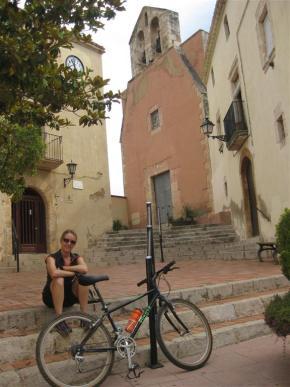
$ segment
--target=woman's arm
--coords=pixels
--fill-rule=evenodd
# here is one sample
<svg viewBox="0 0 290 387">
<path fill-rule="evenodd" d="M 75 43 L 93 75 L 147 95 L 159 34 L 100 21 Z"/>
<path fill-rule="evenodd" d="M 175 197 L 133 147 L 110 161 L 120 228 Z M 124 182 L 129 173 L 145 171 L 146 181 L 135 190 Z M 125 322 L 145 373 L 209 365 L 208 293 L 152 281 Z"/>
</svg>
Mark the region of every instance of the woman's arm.
<svg viewBox="0 0 290 387">
<path fill-rule="evenodd" d="M 74 273 L 65 269 L 63 270 L 56 268 L 55 261 L 55 260 L 52 256 L 48 256 L 46 259 L 46 261 L 47 271 L 51 278 L 66 277 L 73 277 L 74 275 Z"/>
<path fill-rule="evenodd" d="M 86 274 L 88 272 L 88 268 L 86 263 L 85 262 L 83 257 L 79 256 L 77 259 L 77 265 L 71 266 L 63 266 L 63 270 L 66 271 L 74 273 Z"/>
</svg>

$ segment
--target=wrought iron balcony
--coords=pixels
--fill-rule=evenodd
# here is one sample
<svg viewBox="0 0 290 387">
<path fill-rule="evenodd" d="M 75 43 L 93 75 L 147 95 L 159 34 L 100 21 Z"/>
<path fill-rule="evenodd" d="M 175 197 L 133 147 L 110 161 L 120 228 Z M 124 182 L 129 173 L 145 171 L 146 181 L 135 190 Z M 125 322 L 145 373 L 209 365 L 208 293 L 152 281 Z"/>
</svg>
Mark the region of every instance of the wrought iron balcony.
<svg viewBox="0 0 290 387">
<path fill-rule="evenodd" d="M 56 168 L 63 163 L 62 137 L 62 136 L 57 135 L 45 132 L 44 131 L 43 136 L 43 137 L 45 145 L 45 149 L 43 158 L 38 166 L 39 169 L 47 170 L 51 170 Z"/>
<path fill-rule="evenodd" d="M 226 139 L 226 145 L 229 150 L 238 150 L 248 136 L 248 131 L 247 124 L 245 118 L 242 100 L 234 100 L 230 106 L 226 115 L 224 119 L 224 127 Z"/>
</svg>

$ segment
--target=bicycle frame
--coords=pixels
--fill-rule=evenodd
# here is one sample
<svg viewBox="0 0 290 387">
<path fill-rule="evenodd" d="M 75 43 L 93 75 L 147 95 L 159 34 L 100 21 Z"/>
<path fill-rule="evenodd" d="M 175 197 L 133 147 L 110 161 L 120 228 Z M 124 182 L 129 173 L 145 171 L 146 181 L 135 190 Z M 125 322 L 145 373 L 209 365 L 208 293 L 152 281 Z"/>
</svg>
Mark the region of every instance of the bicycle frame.
<svg viewBox="0 0 290 387">
<path fill-rule="evenodd" d="M 102 306 L 102 309 L 104 312 L 101 317 L 96 320 L 96 321 L 89 330 L 79 345 L 83 346 L 95 332 L 102 323 L 105 318 L 109 320 L 114 332 L 118 336 L 119 330 L 110 314 L 132 303 L 149 295 L 149 294 L 153 294 L 153 297 L 151 301 L 146 307 L 133 330 L 128 337 L 134 338 L 145 319 L 149 315 L 152 308 L 157 300 L 158 298 L 161 303 L 165 303 L 170 305 L 166 298 L 160 292 L 157 286 L 150 290 L 140 295 L 120 304 L 115 307 L 111 308 L 108 307 L 96 285 L 94 285 L 94 290 L 96 291 L 98 298 L 95 302 L 100 302 Z M 96 348 L 86 349 L 86 352 L 105 352 L 109 350 L 116 350 L 116 346 L 108 348 Z"/>
</svg>

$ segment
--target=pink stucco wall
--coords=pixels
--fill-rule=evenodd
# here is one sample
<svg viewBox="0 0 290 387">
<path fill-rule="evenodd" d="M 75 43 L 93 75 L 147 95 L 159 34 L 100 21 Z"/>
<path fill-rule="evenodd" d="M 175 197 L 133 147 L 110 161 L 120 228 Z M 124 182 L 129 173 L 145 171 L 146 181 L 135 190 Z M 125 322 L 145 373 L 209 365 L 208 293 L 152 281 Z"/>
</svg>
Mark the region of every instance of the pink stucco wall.
<svg viewBox="0 0 290 387">
<path fill-rule="evenodd" d="M 149 200 L 154 203 L 154 194 L 151 177 L 166 171 L 170 171 L 171 186 L 174 217 L 180 216 L 183 205 L 189 205 L 195 209 L 205 209 L 210 211 L 212 206 L 211 198 L 210 169 L 207 140 L 202 135 L 200 129 L 202 115 L 200 94 L 192 77 L 176 49 L 171 48 L 139 75 L 129 82 L 123 103 L 124 114 L 121 138 L 125 188 L 125 194 L 128 200 L 129 222 L 134 226 L 139 227 L 144 226 L 146 222 L 145 202 Z M 159 129 L 151 130 L 150 114 L 157 107 L 160 112 L 161 125 Z M 200 52 L 201 40 L 195 37 L 197 48 L 197 56 Z M 132 223 L 132 215 L 136 222 Z"/>
</svg>

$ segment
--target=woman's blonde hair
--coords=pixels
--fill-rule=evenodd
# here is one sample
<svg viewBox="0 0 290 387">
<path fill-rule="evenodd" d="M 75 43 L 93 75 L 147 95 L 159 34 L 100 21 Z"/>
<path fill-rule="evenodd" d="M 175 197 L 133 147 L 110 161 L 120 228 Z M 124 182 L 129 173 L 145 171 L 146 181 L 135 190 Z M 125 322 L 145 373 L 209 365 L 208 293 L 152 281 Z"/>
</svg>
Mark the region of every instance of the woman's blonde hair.
<svg viewBox="0 0 290 387">
<path fill-rule="evenodd" d="M 66 229 L 61 235 L 60 241 L 62 241 L 64 239 L 65 235 L 69 233 L 75 236 L 75 237 L 77 241 L 77 235 L 75 231 L 70 229 Z"/>
</svg>

